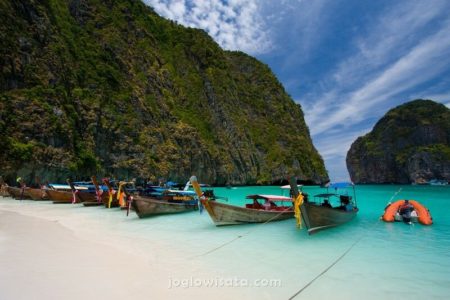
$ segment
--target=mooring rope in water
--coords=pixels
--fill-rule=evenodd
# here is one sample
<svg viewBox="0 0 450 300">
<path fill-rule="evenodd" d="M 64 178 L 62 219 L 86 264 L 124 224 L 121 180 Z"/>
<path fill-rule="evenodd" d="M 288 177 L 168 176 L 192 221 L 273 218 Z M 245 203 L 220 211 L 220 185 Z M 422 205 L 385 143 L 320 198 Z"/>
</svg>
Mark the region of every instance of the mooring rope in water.
<svg viewBox="0 0 450 300">
<path fill-rule="evenodd" d="M 260 228 L 261 227 L 256 225 L 264 225 L 270 222 L 274 219 L 276 218 L 287 211 L 286 209 L 285 211 L 281 211 L 279 214 L 275 215 L 271 218 L 263 223 L 259 223 L 254 225 L 256 226 L 252 229 L 218 246 L 210 250 L 199 255 L 197 255 L 190 258 L 195 258 L 202 257 L 218 250 L 226 246 L 243 237 L 248 235 L 254 231 Z"/>
<path fill-rule="evenodd" d="M 243 237 L 245 235 L 240 235 L 231 240 L 221 245 L 206 252 L 197 256 L 193 256 L 195 257 L 199 257 L 204 256 L 217 250 L 229 244 L 230 244 L 236 240 Z"/>
<path fill-rule="evenodd" d="M 392 201 L 396 195 L 400 193 L 402 189 L 402 187 L 400 187 L 398 191 L 394 193 L 394 195 L 390 198 L 389 202 L 393 202 Z"/>
<path fill-rule="evenodd" d="M 370 230 L 366 230 L 364 234 L 359 237 L 349 248 L 328 267 L 309 282 L 292 296 L 288 299 L 290 300 L 294 299 L 297 296 L 310 286 L 311 284 L 322 276 L 327 272 L 334 266 L 343 258 L 347 255 L 354 246 L 361 241 L 363 237 L 365 237 Z M 391 200 L 399 193 L 401 192 L 402 188 L 398 188 L 400 189 L 391 197 Z M 374 227 L 377 223 L 374 223 L 369 229 Z"/>
<path fill-rule="evenodd" d="M 348 254 L 353 247 L 364 237 L 362 236 L 354 242 L 343 254 L 339 257 L 329 266 L 323 271 L 314 278 L 292 296 L 288 299 L 290 300 L 294 299 L 296 297 L 306 289 L 315 281 L 322 276 L 327 272 L 334 266 L 344 257 Z"/>
</svg>

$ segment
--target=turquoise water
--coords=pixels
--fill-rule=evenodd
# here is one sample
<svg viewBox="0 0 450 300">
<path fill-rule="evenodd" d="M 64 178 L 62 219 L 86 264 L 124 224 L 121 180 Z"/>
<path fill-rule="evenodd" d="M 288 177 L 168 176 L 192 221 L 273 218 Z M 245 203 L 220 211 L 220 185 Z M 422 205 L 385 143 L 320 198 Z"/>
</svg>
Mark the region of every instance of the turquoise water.
<svg viewBox="0 0 450 300">
<path fill-rule="evenodd" d="M 305 257 L 308 263 L 292 262 L 289 271 L 298 263 L 297 274 L 313 268 L 317 275 L 338 258 L 351 247 L 350 251 L 333 267 L 295 298 L 336 298 L 335 292 L 339 291 L 339 298 L 347 298 L 418 299 L 448 299 L 450 295 L 450 186 L 405 186 L 391 185 L 371 186 L 357 186 L 356 192 L 357 200 L 360 211 L 356 219 L 350 223 L 336 228 L 324 231 L 309 237 L 305 230 L 295 230 L 291 221 L 272 225 L 281 231 L 278 236 L 271 236 L 271 242 L 277 243 L 277 247 L 270 247 L 291 255 L 295 253 L 302 262 Z M 431 227 L 418 224 L 411 226 L 401 223 L 386 223 L 378 220 L 384 208 L 393 195 L 400 190 L 393 201 L 400 199 L 416 199 L 430 210 L 435 223 Z M 232 190 L 215 188 L 216 195 L 226 195 L 231 203 L 243 203 L 242 198 L 249 193 L 281 194 L 277 187 L 246 187 Z M 323 193 L 324 189 L 317 187 L 303 187 L 304 191 L 311 195 Z M 299 290 L 305 285 L 299 282 Z M 345 289 L 340 286 L 344 283 Z"/>
<path fill-rule="evenodd" d="M 118 235 L 129 242 L 116 246 L 148 256 L 149 262 L 156 263 L 167 260 L 167 252 L 176 253 L 171 278 L 162 278 L 162 284 L 167 284 L 168 280 L 182 280 L 191 275 L 196 279 L 244 279 L 249 282 L 263 279 L 280 281 L 280 286 L 227 288 L 225 295 L 222 288 L 217 288 L 217 299 L 229 295 L 243 299 L 288 299 L 303 289 L 294 299 L 450 299 L 450 186 L 412 186 L 382 185 L 382 186 L 357 186 L 358 216 L 350 223 L 309 236 L 305 229 L 296 229 L 294 220 L 261 224 L 215 227 L 205 211 L 202 215 L 197 212 L 140 219 L 134 214 L 126 217 L 124 211 L 98 207 L 86 208 L 79 205 L 55 205 L 43 202 L 0 200 L 0 209 L 14 211 L 60 222 L 64 226 L 74 229 L 81 236 L 93 235 L 97 232 L 110 232 L 112 242 Z M 379 220 L 386 204 L 401 187 L 401 192 L 392 200 L 411 199 L 419 201 L 430 210 L 434 221 L 432 227 L 416 224 L 411 226 L 401 223 L 385 223 Z M 230 204 L 243 204 L 246 195 L 255 193 L 281 195 L 282 191 L 277 187 L 239 187 L 234 189 L 214 188 L 216 195 L 227 197 Z M 198 298 L 202 296 L 202 290 L 183 286 L 182 291 L 174 289 L 168 290 L 168 297 Z M 320 187 L 303 187 L 304 191 L 311 195 L 324 192 Z M 102 239 L 109 239 L 108 235 L 103 234 Z"/>
</svg>

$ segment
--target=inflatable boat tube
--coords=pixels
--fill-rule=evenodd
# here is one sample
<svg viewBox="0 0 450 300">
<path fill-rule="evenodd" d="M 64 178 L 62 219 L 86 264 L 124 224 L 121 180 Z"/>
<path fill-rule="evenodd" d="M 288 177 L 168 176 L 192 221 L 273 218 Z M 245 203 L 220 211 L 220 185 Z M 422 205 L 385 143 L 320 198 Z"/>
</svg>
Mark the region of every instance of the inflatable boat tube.
<svg viewBox="0 0 450 300">
<path fill-rule="evenodd" d="M 417 212 L 418 218 L 418 222 L 424 225 L 431 225 L 433 222 L 432 218 L 428 209 L 424 206 L 418 202 L 414 200 L 409 200 L 409 203 L 413 206 L 415 211 Z M 384 213 L 382 216 L 382 220 L 386 222 L 393 222 L 396 220 L 395 216 L 399 209 L 404 203 L 405 200 L 399 200 L 395 202 L 394 202 L 387 207 L 386 208 Z"/>
</svg>

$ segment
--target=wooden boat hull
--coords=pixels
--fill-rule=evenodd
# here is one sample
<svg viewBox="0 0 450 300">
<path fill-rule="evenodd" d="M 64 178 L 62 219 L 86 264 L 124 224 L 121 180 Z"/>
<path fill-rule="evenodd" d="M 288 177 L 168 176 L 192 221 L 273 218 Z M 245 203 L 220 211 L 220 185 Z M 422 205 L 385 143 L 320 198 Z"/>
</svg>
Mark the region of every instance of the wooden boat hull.
<svg viewBox="0 0 450 300">
<path fill-rule="evenodd" d="M 216 226 L 233 225 L 252 223 L 262 223 L 285 220 L 294 217 L 294 212 L 292 207 L 289 207 L 286 211 L 274 210 L 252 209 L 250 208 L 240 207 L 209 200 L 200 200 Z"/>
<path fill-rule="evenodd" d="M 96 200 L 94 201 L 86 201 L 82 202 L 83 206 L 87 207 L 96 206 L 101 206 L 105 204 L 103 202 L 99 202 Z"/>
<path fill-rule="evenodd" d="M 342 209 L 325 207 L 313 204 L 306 202 L 300 206 L 302 217 L 310 235 L 322 230 L 333 227 L 346 223 L 350 221 L 357 215 L 358 209 L 354 209 L 353 211 L 346 211 Z"/>
<path fill-rule="evenodd" d="M 20 188 L 8 186 L 7 189 L 8 192 L 11 197 L 16 198 L 20 197 Z"/>
<path fill-rule="evenodd" d="M 88 202 L 89 203 L 93 203 L 95 202 L 99 204 L 97 205 L 102 205 L 106 202 L 105 201 L 107 202 L 109 198 L 108 193 L 102 193 L 101 198 L 101 202 L 99 203 L 97 199 L 96 194 L 87 192 L 79 191 L 77 194 L 77 195 L 82 203 Z M 84 206 L 96 206 L 92 204 L 93 205 L 91 205 L 89 204 Z"/>
<path fill-rule="evenodd" d="M 102 194 L 102 200 L 105 207 L 106 208 L 111 208 L 120 207 L 119 202 L 116 198 L 116 194 L 113 195 L 112 200 L 110 206 L 109 203 L 109 196 L 108 192 L 104 192 L 105 196 L 104 198 Z"/>
<path fill-rule="evenodd" d="M 186 203 L 188 202 L 175 203 L 148 197 L 140 196 L 135 196 L 132 202 L 132 206 L 137 215 L 141 218 L 149 217 L 154 215 L 169 214 L 179 213 L 191 211 L 198 210 L 198 204 Z"/>
<path fill-rule="evenodd" d="M 2 184 L 0 188 L 0 195 L 3 197 L 9 197 L 11 196 L 8 191 L 8 186 L 5 184 L 6 185 Z"/>
<path fill-rule="evenodd" d="M 96 202 L 97 200 L 96 195 L 92 193 L 84 192 L 79 191 L 77 194 L 81 202 Z"/>
<path fill-rule="evenodd" d="M 27 188 L 25 191 L 26 194 L 32 199 L 37 201 L 48 200 L 50 199 L 48 197 L 46 191 L 47 190 L 35 188 Z"/>
<path fill-rule="evenodd" d="M 22 190 L 21 188 L 9 186 L 8 189 L 8 193 L 14 198 L 18 200 L 29 199 L 30 199 L 30 197 L 24 191 L 22 195 Z"/>
<path fill-rule="evenodd" d="M 46 191 L 48 195 L 50 200 L 52 200 L 54 204 L 71 204 L 73 201 L 73 196 L 72 192 L 53 190 L 50 189 Z M 81 203 L 80 199 L 77 194 L 76 197 L 76 203 Z"/>
</svg>

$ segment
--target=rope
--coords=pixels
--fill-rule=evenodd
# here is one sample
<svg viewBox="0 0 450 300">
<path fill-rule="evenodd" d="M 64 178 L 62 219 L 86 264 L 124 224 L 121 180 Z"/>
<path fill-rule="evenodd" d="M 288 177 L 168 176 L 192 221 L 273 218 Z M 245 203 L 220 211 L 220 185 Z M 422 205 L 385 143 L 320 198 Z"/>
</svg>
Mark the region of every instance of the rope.
<svg viewBox="0 0 450 300">
<path fill-rule="evenodd" d="M 229 244 L 230 244 L 238 239 L 243 237 L 245 235 L 242 235 L 238 236 L 231 240 L 221 245 L 206 252 L 200 255 L 194 257 L 199 257 L 204 256 L 217 250 Z"/>
<path fill-rule="evenodd" d="M 370 230 L 366 230 L 364 234 L 359 237 L 347 250 L 330 265 L 323 271 L 314 278 L 292 296 L 288 299 L 290 300 L 294 299 L 296 297 L 305 290 L 315 281 L 325 274 L 326 273 L 333 267 L 352 250 L 354 246 L 359 243 L 362 239 Z M 401 187 L 391 198 L 391 201 L 402 189 Z M 371 228 L 373 228 L 376 224 L 375 222 Z"/>
<path fill-rule="evenodd" d="M 390 198 L 389 202 L 393 202 L 392 201 L 396 195 L 400 193 L 402 189 L 402 187 L 400 187 L 398 191 L 394 193 L 394 195 Z"/>
<path fill-rule="evenodd" d="M 325 274 L 327 272 L 334 266 L 344 257 L 348 254 L 353 247 L 361 240 L 363 236 L 362 236 L 352 244 L 347 250 L 330 265 L 323 271 L 314 278 L 292 296 L 288 299 L 290 300 L 294 299 L 296 297 L 305 290 L 315 281 Z"/>
<path fill-rule="evenodd" d="M 266 222 L 262 223 L 255 224 L 255 227 L 251 230 L 248 231 L 243 234 L 236 237 L 206 252 L 192 257 L 190 258 L 196 258 L 205 256 L 222 248 L 247 235 L 260 228 L 260 227 L 261 226 L 266 224 L 268 223 L 279 216 L 289 210 L 285 210 L 283 211 L 282 211 L 278 214 L 275 215 L 268 220 Z M 260 226 L 256 226 L 256 225 L 260 225 Z"/>
</svg>

